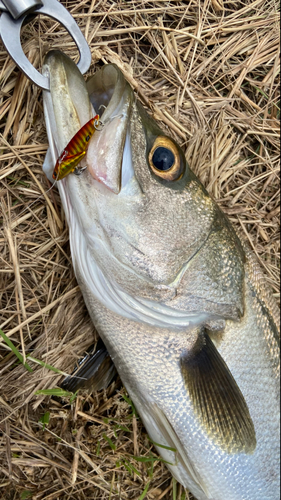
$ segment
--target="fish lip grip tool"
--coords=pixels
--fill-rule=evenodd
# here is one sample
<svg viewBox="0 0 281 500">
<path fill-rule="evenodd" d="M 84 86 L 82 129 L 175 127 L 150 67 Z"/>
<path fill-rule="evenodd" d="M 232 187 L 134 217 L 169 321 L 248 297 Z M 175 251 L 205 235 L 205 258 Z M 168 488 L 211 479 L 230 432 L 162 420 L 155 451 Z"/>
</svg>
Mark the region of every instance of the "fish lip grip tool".
<svg viewBox="0 0 281 500">
<path fill-rule="evenodd" d="M 67 30 L 77 45 L 80 54 L 80 58 L 77 65 L 82 75 L 89 69 L 91 62 L 91 52 L 86 40 L 72 16 L 58 0 L 0 0 L 0 34 L 3 43 L 7 51 L 16 64 L 30 80 L 43 89 L 50 90 L 49 79 L 38 72 L 29 61 L 25 55 L 21 46 L 20 35 L 22 24 L 28 21 L 28 16 L 39 14 L 43 14 L 52 18 L 61 23 Z"/>
</svg>

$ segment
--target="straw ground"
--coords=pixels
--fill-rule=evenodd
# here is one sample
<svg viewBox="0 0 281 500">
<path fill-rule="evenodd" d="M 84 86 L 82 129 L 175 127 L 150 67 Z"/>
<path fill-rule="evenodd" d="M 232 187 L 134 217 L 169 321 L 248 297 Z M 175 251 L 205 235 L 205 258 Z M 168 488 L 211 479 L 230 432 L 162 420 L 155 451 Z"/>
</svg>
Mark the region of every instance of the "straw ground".
<svg viewBox="0 0 281 500">
<path fill-rule="evenodd" d="M 24 368 L 3 338 L 0 344 L 0 498 L 45 500 L 66 499 L 154 499 L 178 500 L 191 499 L 191 495 L 173 481 L 164 464 L 160 461 L 118 378 L 106 391 L 91 394 L 81 393 L 75 399 L 35 395 L 36 391 L 55 388 L 62 378 L 58 370 L 70 373 L 75 363 L 97 336 L 89 318 L 73 273 L 68 241 L 68 230 L 56 188 L 46 194 L 49 184 L 42 172 L 42 164 L 48 146 L 44 122 L 41 91 L 23 76 L 0 45 L 0 176 L 1 222 L 0 245 L 0 327 L 33 371 Z M 164 129 L 180 143 L 192 168 L 253 249 L 277 300 L 279 296 L 278 270 L 279 266 L 279 164 L 279 34 L 277 4 L 274 0 L 236 1 L 213 0 L 167 1 L 72 1 L 63 1 L 83 31 L 91 48 L 93 63 L 87 77 L 104 64 L 112 61 L 119 66 L 148 110 Z M 55 21 L 42 17 L 27 24 L 22 31 L 23 48 L 30 61 L 40 70 L 45 53 L 51 48 L 62 49 L 77 61 L 77 52 L 70 36 Z"/>
</svg>

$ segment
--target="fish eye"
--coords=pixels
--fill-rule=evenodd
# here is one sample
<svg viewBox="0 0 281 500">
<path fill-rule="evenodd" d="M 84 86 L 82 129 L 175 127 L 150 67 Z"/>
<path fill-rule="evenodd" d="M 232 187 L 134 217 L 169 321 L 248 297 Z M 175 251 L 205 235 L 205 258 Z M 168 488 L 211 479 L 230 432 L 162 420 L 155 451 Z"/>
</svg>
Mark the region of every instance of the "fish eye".
<svg viewBox="0 0 281 500">
<path fill-rule="evenodd" d="M 149 153 L 148 158 L 149 165 L 154 174 L 163 179 L 170 181 L 177 180 L 181 178 L 183 174 L 183 171 L 181 159 L 178 149 L 176 145 L 170 138 L 164 136 L 160 136 L 156 138 L 156 139 Z"/>
<path fill-rule="evenodd" d="M 90 139 L 90 137 L 91 136 L 87 135 L 85 140 L 86 140 L 87 143 Z"/>
<path fill-rule="evenodd" d="M 175 162 L 175 158 L 173 152 L 169 149 L 161 146 L 156 148 L 153 154 L 152 158 L 152 162 L 155 168 L 162 171 L 170 170 Z"/>
</svg>

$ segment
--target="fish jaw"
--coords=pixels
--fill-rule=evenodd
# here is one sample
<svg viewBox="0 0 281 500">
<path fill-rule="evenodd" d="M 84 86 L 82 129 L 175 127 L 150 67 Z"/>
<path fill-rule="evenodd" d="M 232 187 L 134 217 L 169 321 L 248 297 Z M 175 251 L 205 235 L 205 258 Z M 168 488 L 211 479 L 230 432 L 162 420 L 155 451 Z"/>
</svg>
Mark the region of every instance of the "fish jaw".
<svg viewBox="0 0 281 500">
<path fill-rule="evenodd" d="M 95 74 L 87 83 L 87 89 L 89 93 L 92 105 L 98 109 L 104 108 L 101 130 L 95 136 L 91 142 L 88 149 L 86 161 L 89 172 L 93 178 L 100 182 L 115 194 L 119 193 L 121 189 L 121 179 L 123 188 L 126 183 L 126 177 L 128 177 L 128 171 L 132 173 L 131 160 L 130 156 L 123 162 L 125 143 L 129 136 L 129 123 L 134 96 L 131 88 L 124 78 L 122 74 L 115 65 L 105 65 L 102 69 Z"/>
<path fill-rule="evenodd" d="M 57 157 L 83 125 L 85 125 L 94 115 L 87 91 L 85 82 L 79 70 L 73 72 L 72 62 L 67 56 L 59 51 L 53 51 L 49 52 L 46 56 L 42 70 L 43 74 L 50 78 L 50 91 L 43 91 L 44 101 L 44 110 L 46 123 L 49 127 L 47 130 L 50 147 L 53 148 L 53 156 Z"/>
</svg>

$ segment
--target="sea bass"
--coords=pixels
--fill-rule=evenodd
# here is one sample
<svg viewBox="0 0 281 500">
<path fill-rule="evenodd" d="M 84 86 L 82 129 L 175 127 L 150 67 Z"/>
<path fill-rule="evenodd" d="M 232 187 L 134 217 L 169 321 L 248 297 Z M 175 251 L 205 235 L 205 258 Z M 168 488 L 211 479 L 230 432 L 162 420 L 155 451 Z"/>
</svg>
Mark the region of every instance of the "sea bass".
<svg viewBox="0 0 281 500">
<path fill-rule="evenodd" d="M 105 65 L 86 83 L 73 62 L 59 51 L 52 51 L 46 57 L 42 73 L 50 77 L 50 92 L 44 91 L 44 109 L 50 147 L 43 167 L 50 180 L 57 159 L 70 140 L 84 124 L 104 109 L 101 119 L 103 127 L 92 136 L 84 161 L 87 168 L 79 175 L 72 173 L 57 183 L 69 226 L 69 233 L 74 270 L 91 317 L 152 440 L 169 448 L 157 447 L 175 478 L 199 500 L 278 500 L 279 496 L 279 357 L 278 310 L 265 285 L 259 268 L 252 254 L 235 233 L 230 223 L 190 169 L 181 148 L 163 132 L 135 98 L 131 88 L 116 65 Z"/>
</svg>

